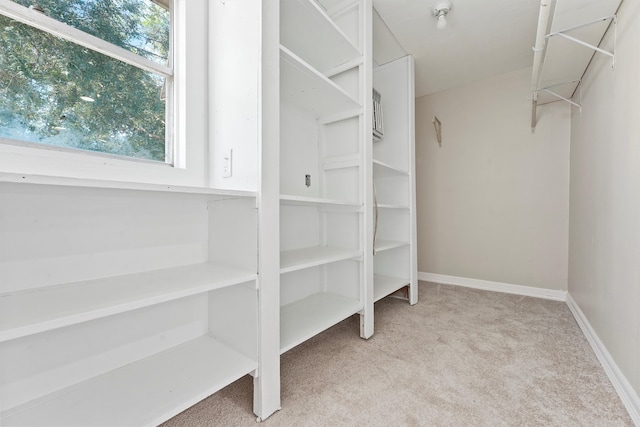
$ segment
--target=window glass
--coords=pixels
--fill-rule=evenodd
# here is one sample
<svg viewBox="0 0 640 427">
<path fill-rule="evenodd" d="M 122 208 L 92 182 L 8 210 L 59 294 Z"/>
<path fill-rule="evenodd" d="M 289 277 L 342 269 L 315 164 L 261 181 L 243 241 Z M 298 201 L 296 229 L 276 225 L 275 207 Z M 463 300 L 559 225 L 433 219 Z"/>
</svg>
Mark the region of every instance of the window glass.
<svg viewBox="0 0 640 427">
<path fill-rule="evenodd" d="M 165 103 L 163 95 L 164 81 L 163 77 L 101 54 L 0 15 L 0 129 L 0 138 L 4 138 L 160 161 L 165 161 Z"/>
<path fill-rule="evenodd" d="M 166 64 L 168 55 L 170 34 L 169 30 L 170 18 L 168 9 L 158 4 L 168 4 L 168 0 L 159 1 L 143 0 L 12 0 L 24 6 L 34 8 L 48 16 L 66 24 L 151 60 L 161 63 Z"/>
</svg>

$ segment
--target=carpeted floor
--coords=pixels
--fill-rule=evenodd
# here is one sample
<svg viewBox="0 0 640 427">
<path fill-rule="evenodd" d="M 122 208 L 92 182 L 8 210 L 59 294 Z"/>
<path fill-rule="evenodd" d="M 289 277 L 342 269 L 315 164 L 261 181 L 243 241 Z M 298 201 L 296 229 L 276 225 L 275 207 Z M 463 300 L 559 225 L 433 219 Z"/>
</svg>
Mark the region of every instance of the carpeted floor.
<svg viewBox="0 0 640 427">
<path fill-rule="evenodd" d="M 533 298 L 420 282 L 420 303 L 412 307 L 402 300 L 387 297 L 376 304 L 376 334 L 366 342 L 358 337 L 358 316 L 350 318 L 283 355 L 281 367 L 282 393 L 282 409 L 264 422 L 263 426 L 507 426 L 634 426 L 632 421 L 584 337 L 565 303 Z M 181 426 L 257 426 L 252 412 L 252 378 L 245 377 L 165 423 L 164 427 Z"/>
</svg>

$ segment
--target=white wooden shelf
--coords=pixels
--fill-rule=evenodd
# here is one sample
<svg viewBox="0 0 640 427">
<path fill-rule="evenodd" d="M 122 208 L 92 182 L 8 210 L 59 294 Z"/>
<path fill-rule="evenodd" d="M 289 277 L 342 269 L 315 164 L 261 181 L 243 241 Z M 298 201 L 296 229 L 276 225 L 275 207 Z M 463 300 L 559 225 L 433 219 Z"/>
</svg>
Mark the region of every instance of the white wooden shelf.
<svg viewBox="0 0 640 427">
<path fill-rule="evenodd" d="M 242 270 L 206 263 L 111 277 L 13 293 L 0 294 L 0 342 L 75 324 L 185 297 L 233 285 L 255 280 L 257 276 L 256 272 Z"/>
<path fill-rule="evenodd" d="M 362 211 L 362 203 L 343 201 L 332 199 L 315 198 L 311 197 L 288 195 L 281 195 L 280 198 L 281 204 L 299 206 L 318 206 L 340 208 L 344 208 L 355 211 Z"/>
<path fill-rule="evenodd" d="M 172 417 L 231 383 L 257 369 L 257 362 L 230 348 L 207 335 L 75 385 L 3 412 L 0 425 L 49 426 L 155 426 Z"/>
<path fill-rule="evenodd" d="M 323 116 L 336 114 L 338 112 L 353 110 L 362 106 L 341 88 L 316 70 L 285 47 L 280 46 L 280 65 L 281 85 L 280 92 L 282 100 L 290 103 L 310 113 L 317 119 Z"/>
<path fill-rule="evenodd" d="M 387 276 L 375 274 L 374 277 L 374 301 L 377 301 L 406 286 L 410 284 L 410 278 L 403 278 Z"/>
<path fill-rule="evenodd" d="M 318 293 L 281 307 L 280 318 L 280 332 L 281 354 L 361 310 L 363 306 L 359 301 L 327 293 Z"/>
<path fill-rule="evenodd" d="M 376 240 L 375 245 L 375 249 L 376 253 L 378 253 L 389 250 L 410 245 L 408 241 L 381 240 Z"/>
<path fill-rule="evenodd" d="M 280 256 L 281 264 L 281 274 L 335 262 L 359 257 L 363 254 L 360 250 L 354 249 L 339 248 L 324 246 L 313 247 L 287 251 L 282 251 Z"/>
<path fill-rule="evenodd" d="M 208 196 L 212 199 L 245 198 L 255 198 L 257 193 L 249 191 L 216 189 L 212 188 L 168 185 L 160 184 L 142 183 L 119 181 L 77 178 L 61 177 L 41 175 L 6 173 L 0 172 L 0 184 L 5 183 L 11 183 L 41 185 L 45 185 L 53 187 L 82 188 L 101 189 L 143 191 Z"/>
<path fill-rule="evenodd" d="M 409 176 L 408 172 L 394 167 L 378 160 L 373 160 L 374 179 L 375 178 L 398 177 Z"/>
<path fill-rule="evenodd" d="M 359 50 L 326 14 L 314 0 L 281 0 L 280 9 L 280 36 L 282 44 L 292 51 L 297 53 L 316 69 L 324 73 L 336 67 L 358 58 L 361 54 Z"/>
<path fill-rule="evenodd" d="M 380 209 L 384 209 L 403 210 L 410 210 L 409 206 L 403 205 L 390 204 L 378 203 L 377 207 Z"/>
</svg>

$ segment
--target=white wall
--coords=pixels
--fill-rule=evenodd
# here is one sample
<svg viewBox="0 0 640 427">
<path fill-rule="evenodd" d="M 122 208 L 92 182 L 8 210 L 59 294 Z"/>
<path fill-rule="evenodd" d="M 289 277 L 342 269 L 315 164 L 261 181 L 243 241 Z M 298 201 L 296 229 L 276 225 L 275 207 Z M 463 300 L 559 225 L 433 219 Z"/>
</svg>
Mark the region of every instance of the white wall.
<svg viewBox="0 0 640 427">
<path fill-rule="evenodd" d="M 611 61 L 604 56 L 598 55 L 584 76 L 582 94 L 583 115 L 572 114 L 571 151 L 570 229 L 569 292 L 604 346 L 635 391 L 636 406 L 640 391 L 640 274 L 640 3 L 636 1 L 624 1 L 618 15 L 618 33 L 615 71 L 611 71 Z M 640 415 L 640 404 L 636 410 Z"/>
<path fill-rule="evenodd" d="M 530 68 L 419 98 L 416 102 L 416 129 L 418 241 L 418 271 L 423 272 L 556 290 L 566 290 L 567 282 L 570 110 L 569 104 L 556 102 L 539 108 L 536 134 L 531 134 Z M 435 114 L 442 121 L 442 147 L 438 147 L 432 122 Z"/>
</svg>

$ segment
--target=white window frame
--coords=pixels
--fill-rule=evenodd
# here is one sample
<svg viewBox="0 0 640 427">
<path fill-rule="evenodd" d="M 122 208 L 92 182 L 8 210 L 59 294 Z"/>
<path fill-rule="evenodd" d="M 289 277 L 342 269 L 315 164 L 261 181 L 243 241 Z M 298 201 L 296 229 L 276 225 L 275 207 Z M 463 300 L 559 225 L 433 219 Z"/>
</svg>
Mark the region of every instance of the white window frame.
<svg viewBox="0 0 640 427">
<path fill-rule="evenodd" d="M 201 88 L 207 86 L 206 58 L 208 53 L 206 44 L 207 30 L 206 14 L 208 0 L 152 0 L 165 7 L 171 1 L 171 35 L 168 65 L 156 63 L 35 11 L 8 0 L 0 0 L 0 13 L 21 22 L 135 66 L 166 77 L 167 85 L 166 123 L 165 127 L 167 158 L 172 160 L 171 164 L 74 149 L 61 149 L 43 144 L 27 143 L 4 139 L 0 143 L 0 183 L 3 173 L 79 178 L 89 180 L 102 180 L 196 186 L 208 186 L 207 156 L 208 148 L 208 131 L 206 118 L 201 114 L 207 110 L 207 99 Z"/>
<path fill-rule="evenodd" d="M 21 5 L 10 0 L 0 0 L 0 14 L 37 29 L 66 40 L 78 45 L 146 71 L 154 73 L 165 78 L 166 85 L 165 118 L 165 163 L 173 165 L 174 159 L 173 139 L 170 130 L 173 125 L 173 79 L 174 75 L 172 54 L 173 30 L 173 17 L 170 17 L 170 38 L 169 55 L 166 66 L 148 59 L 69 25 L 48 16 L 36 10 Z M 168 0 L 158 1 L 151 0 L 173 13 Z M 111 155 L 108 153 L 96 152 L 96 154 Z M 86 154 L 92 155 L 92 151 Z M 117 156 L 127 158 L 126 156 Z"/>
</svg>

